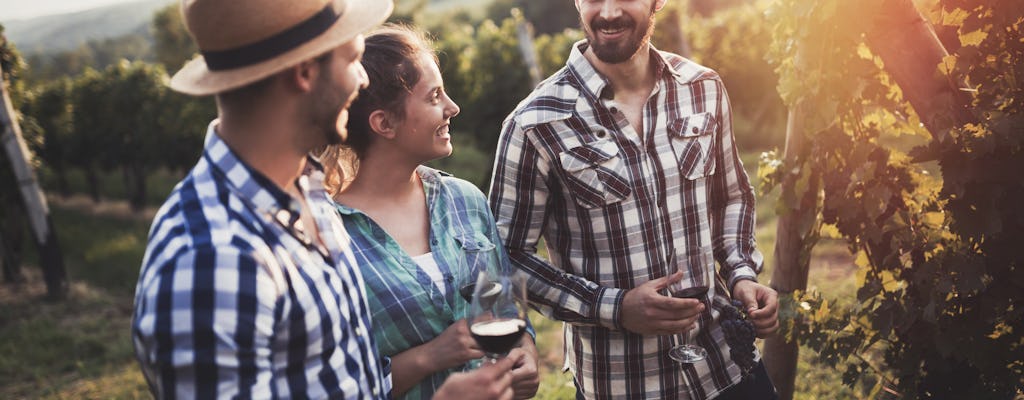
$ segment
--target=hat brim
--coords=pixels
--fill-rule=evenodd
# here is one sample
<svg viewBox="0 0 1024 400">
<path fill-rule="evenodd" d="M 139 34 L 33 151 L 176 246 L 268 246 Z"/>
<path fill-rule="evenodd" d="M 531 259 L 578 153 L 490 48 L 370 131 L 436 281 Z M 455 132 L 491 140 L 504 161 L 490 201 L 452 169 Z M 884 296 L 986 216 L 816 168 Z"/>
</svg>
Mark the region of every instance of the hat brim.
<svg viewBox="0 0 1024 400">
<path fill-rule="evenodd" d="M 248 66 L 229 70 L 211 71 L 201 55 L 187 62 L 170 80 L 170 89 L 190 95 L 201 96 L 217 94 L 247 85 L 334 49 L 376 26 L 382 24 L 392 12 L 393 4 L 392 0 L 349 0 L 347 7 L 339 19 L 324 33 L 305 43 L 270 59 Z"/>
</svg>

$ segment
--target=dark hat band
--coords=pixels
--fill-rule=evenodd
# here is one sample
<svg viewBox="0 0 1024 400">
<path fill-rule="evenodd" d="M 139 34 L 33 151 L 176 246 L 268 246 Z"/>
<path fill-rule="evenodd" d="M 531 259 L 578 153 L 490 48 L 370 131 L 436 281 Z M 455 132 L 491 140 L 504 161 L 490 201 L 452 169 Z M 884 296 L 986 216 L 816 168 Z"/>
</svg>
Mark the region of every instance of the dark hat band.
<svg viewBox="0 0 1024 400">
<path fill-rule="evenodd" d="M 340 18 L 340 14 L 336 13 L 332 1 L 326 7 L 303 22 L 295 26 L 263 40 L 240 47 L 232 49 L 217 51 L 201 51 L 208 69 L 212 71 L 219 71 L 239 68 L 251 65 L 273 58 L 309 41 L 326 31 Z"/>
</svg>

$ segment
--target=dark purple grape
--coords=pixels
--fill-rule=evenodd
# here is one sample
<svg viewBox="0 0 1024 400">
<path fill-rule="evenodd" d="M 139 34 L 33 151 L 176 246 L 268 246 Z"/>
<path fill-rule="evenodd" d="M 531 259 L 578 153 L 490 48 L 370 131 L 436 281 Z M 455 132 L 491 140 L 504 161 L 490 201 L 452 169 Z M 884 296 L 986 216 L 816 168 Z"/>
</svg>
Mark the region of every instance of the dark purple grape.
<svg viewBox="0 0 1024 400">
<path fill-rule="evenodd" d="M 756 333 L 753 325 L 746 314 L 746 310 L 739 300 L 733 299 L 730 305 L 725 306 L 721 314 L 720 322 L 726 342 L 730 348 L 730 358 L 740 367 L 745 379 L 750 375 L 750 371 L 755 365 L 754 342 L 756 338 Z"/>
</svg>

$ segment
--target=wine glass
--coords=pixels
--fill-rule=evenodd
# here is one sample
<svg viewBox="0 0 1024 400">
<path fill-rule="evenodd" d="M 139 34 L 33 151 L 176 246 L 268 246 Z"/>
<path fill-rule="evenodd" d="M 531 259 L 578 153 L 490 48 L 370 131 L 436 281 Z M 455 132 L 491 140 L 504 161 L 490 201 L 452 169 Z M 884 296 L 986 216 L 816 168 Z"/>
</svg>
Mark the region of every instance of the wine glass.
<svg viewBox="0 0 1024 400">
<path fill-rule="evenodd" d="M 467 250 L 462 252 L 462 266 L 464 268 L 464 273 L 460 274 L 462 278 L 459 284 L 458 293 L 465 300 L 467 304 L 471 302 L 476 285 L 476 280 L 481 272 L 486 273 L 488 276 L 496 279 L 499 269 L 498 248 L 492 245 L 488 248 L 481 249 Z"/>
<path fill-rule="evenodd" d="M 525 279 L 521 274 L 501 273 L 495 276 L 485 271 L 478 273 L 470 307 L 469 319 L 471 335 L 485 353 L 487 359 L 492 363 L 508 354 L 519 342 L 526 329 L 526 296 Z"/>
<path fill-rule="evenodd" d="M 673 248 L 669 259 L 668 270 L 669 276 L 680 270 L 684 270 L 684 279 L 670 285 L 668 289 L 671 296 L 677 298 L 690 298 L 705 302 L 709 288 L 703 281 L 706 260 L 706 256 L 703 250 L 695 247 L 684 256 L 688 263 L 684 265 L 680 263 Z M 690 333 L 697 329 L 693 329 L 679 334 L 680 343 L 669 350 L 668 354 L 670 358 L 680 363 L 691 364 L 707 359 L 707 353 L 704 348 L 690 343 Z"/>
<path fill-rule="evenodd" d="M 496 284 L 499 269 L 498 249 L 494 245 L 482 248 L 464 249 L 460 256 L 460 266 L 463 270 L 459 272 L 458 293 L 464 302 L 455 300 L 456 319 L 466 319 L 469 324 L 469 309 L 477 283 L 477 279 L 481 276 L 486 276 L 487 287 Z M 480 367 L 481 359 L 475 359 L 467 362 L 463 367 L 463 371 L 469 371 Z"/>
</svg>

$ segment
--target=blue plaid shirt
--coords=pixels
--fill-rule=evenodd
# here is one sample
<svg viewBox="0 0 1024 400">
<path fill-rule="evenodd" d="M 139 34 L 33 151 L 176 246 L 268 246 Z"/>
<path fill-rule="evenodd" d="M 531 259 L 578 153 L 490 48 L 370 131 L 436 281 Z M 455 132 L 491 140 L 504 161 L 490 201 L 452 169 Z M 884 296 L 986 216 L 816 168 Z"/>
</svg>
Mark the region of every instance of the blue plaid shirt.
<svg viewBox="0 0 1024 400">
<path fill-rule="evenodd" d="M 314 215 L 325 249 L 318 246 L 302 232 L 299 202 L 241 161 L 216 134 L 216 120 L 208 128 L 203 156 L 187 177 L 179 183 L 154 219 L 136 293 L 132 333 L 135 351 L 151 389 L 158 398 L 389 398 L 390 378 L 378 358 L 370 331 L 370 314 L 363 289 L 362 278 L 349 249 L 349 239 L 323 188 L 321 167 L 311 158 L 297 183 Z"/>
</svg>

